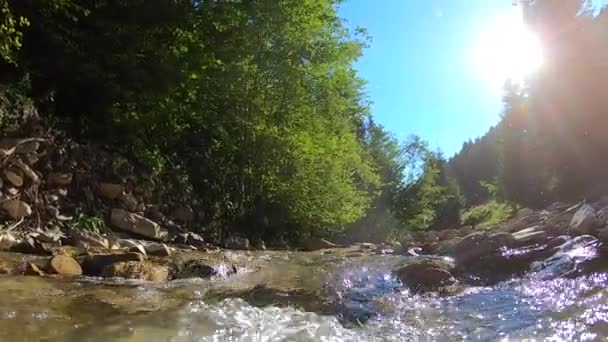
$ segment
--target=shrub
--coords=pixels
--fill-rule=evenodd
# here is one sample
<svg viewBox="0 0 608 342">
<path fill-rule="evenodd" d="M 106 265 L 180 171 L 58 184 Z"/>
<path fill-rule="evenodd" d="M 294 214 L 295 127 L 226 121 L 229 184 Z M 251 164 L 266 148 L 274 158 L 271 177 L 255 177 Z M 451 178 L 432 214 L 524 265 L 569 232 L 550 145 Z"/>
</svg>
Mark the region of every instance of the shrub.
<svg viewBox="0 0 608 342">
<path fill-rule="evenodd" d="M 507 203 L 499 202 L 493 200 L 483 204 L 470 208 L 462 213 L 462 220 L 464 225 L 472 225 L 483 228 L 488 228 L 505 221 L 512 217 L 515 210 L 513 206 Z"/>
</svg>

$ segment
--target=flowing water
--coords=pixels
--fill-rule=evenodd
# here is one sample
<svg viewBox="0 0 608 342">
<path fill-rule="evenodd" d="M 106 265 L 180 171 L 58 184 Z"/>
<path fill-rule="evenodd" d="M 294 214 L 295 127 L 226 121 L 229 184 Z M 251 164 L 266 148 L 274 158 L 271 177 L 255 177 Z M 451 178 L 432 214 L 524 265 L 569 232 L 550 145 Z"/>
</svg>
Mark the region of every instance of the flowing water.
<svg viewBox="0 0 608 342">
<path fill-rule="evenodd" d="M 417 257 L 380 256 L 291 252 L 240 252 L 229 255 L 247 265 L 237 275 L 206 280 L 198 279 L 174 281 L 163 285 L 137 282 L 112 282 L 90 279 L 75 281 L 37 277 L 0 276 L 0 341 L 343 341 L 377 341 L 540 340 L 603 340 L 608 334 L 608 276 L 602 272 L 570 279 L 561 278 L 563 265 L 552 260 L 534 266 L 536 271 L 523 278 L 505 282 L 489 287 L 467 287 L 458 295 L 443 297 L 435 295 L 414 295 L 403 289 L 390 272 L 396 265 L 410 262 Z M 580 255 L 569 250 L 566 254 L 574 261 Z M 579 248 L 588 248 L 584 242 Z"/>
</svg>

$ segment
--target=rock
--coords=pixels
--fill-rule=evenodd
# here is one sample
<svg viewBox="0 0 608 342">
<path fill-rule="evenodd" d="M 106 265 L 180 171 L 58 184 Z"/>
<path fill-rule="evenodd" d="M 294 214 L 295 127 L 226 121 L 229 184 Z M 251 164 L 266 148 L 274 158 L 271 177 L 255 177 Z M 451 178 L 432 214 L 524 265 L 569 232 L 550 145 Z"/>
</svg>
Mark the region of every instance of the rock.
<svg viewBox="0 0 608 342">
<path fill-rule="evenodd" d="M 29 139 L 22 139 L 6 138 L 1 140 L 0 141 L 0 149 L 8 150 L 14 147 L 15 148 L 14 153 L 19 154 L 35 153 L 39 148 L 40 144 L 38 140 L 25 141 Z"/>
<path fill-rule="evenodd" d="M 189 223 L 193 221 L 194 219 L 194 211 L 188 206 L 183 206 L 174 209 L 171 214 L 171 218 L 172 217 L 179 222 L 185 223 Z"/>
<path fill-rule="evenodd" d="M 120 202 L 123 206 L 123 208 L 128 210 L 132 212 L 136 212 L 138 208 L 138 203 L 136 198 L 131 194 L 123 194 L 119 196 L 119 200 Z"/>
<path fill-rule="evenodd" d="M 29 235 L 34 237 L 38 241 L 42 243 L 61 244 L 61 240 L 66 238 L 66 236 L 58 227 L 54 227 L 56 228 L 45 230 L 39 229 Z"/>
<path fill-rule="evenodd" d="M 30 262 L 31 263 L 27 263 L 24 271 L 24 275 L 29 276 L 44 276 L 44 272 L 36 265 L 35 264 Z"/>
<path fill-rule="evenodd" d="M 435 231 L 431 230 L 431 231 L 426 232 L 425 240 L 423 241 L 428 242 L 437 242 L 439 239 L 439 234 Z"/>
<path fill-rule="evenodd" d="M 541 279 L 554 279 L 560 277 L 575 277 L 592 272 L 605 272 L 606 268 L 605 255 L 598 249 L 600 242 L 592 236 L 586 235 L 581 235 L 567 241 L 553 250 L 554 254 L 541 261 L 532 263 L 530 269 L 534 272 L 536 272 L 535 276 Z"/>
<path fill-rule="evenodd" d="M 602 227 L 602 228 L 606 227 L 607 224 L 608 226 L 608 207 L 605 207 L 598 210 L 597 213 L 595 222 L 597 227 Z"/>
<path fill-rule="evenodd" d="M 110 248 L 110 244 L 108 239 L 97 233 L 89 231 L 74 229 L 70 231 L 70 235 L 72 242 L 76 247 L 85 248 L 97 247 L 104 248 Z"/>
<path fill-rule="evenodd" d="M 73 177 L 74 176 L 70 173 L 50 173 L 47 178 L 47 183 L 50 185 L 63 186 L 67 186 L 71 184 Z"/>
<path fill-rule="evenodd" d="M 113 200 L 119 197 L 122 193 L 122 186 L 119 184 L 106 183 L 102 183 L 98 185 L 98 188 L 100 195 L 107 199 L 112 200 Z"/>
<path fill-rule="evenodd" d="M 166 245 L 162 243 L 150 243 L 143 246 L 147 255 L 158 256 L 170 256 L 171 252 L 170 248 Z"/>
<path fill-rule="evenodd" d="M 0 249 L 9 249 L 20 242 L 17 240 L 10 232 L 5 232 L 0 234 Z"/>
<path fill-rule="evenodd" d="M 205 247 L 208 245 L 207 244 L 204 239 L 201 235 L 194 233 L 190 232 L 186 234 L 188 234 L 187 243 L 188 245 L 192 245 L 196 247 Z"/>
<path fill-rule="evenodd" d="M 576 235 L 581 235 L 588 234 L 592 233 L 592 229 L 594 228 L 596 213 L 593 207 L 587 204 L 583 204 L 576 212 L 572 218 L 569 227 L 570 232 Z"/>
<path fill-rule="evenodd" d="M 82 269 L 80 265 L 76 260 L 71 257 L 62 255 L 56 255 L 49 260 L 45 268 L 46 272 L 50 274 L 58 274 L 64 276 L 78 276 L 82 275 Z"/>
<path fill-rule="evenodd" d="M 145 249 L 143 244 L 138 240 L 128 239 L 116 239 L 115 244 L 120 248 L 125 248 L 129 250 L 130 252 L 134 252 L 139 253 L 147 257 L 147 253 Z"/>
<path fill-rule="evenodd" d="M 454 229 L 446 229 L 438 232 L 438 238 L 441 240 L 448 240 L 459 236 L 460 234 L 458 230 Z"/>
<path fill-rule="evenodd" d="M 525 229 L 521 230 L 512 234 L 512 235 L 515 240 L 515 245 L 520 246 L 532 245 L 537 244 L 544 243 L 548 240 L 548 236 L 547 232 L 542 229 L 542 226 L 535 226 Z"/>
<path fill-rule="evenodd" d="M 230 236 L 232 237 L 227 238 L 224 244 L 225 244 L 225 248 L 229 249 L 238 250 L 248 250 L 250 247 L 250 243 L 248 239 L 235 236 Z"/>
<path fill-rule="evenodd" d="M 53 255 L 61 255 L 70 257 L 74 258 L 85 254 L 85 250 L 81 248 L 73 246 L 68 245 L 64 245 L 54 248 L 53 247 L 52 253 L 53 251 Z"/>
<path fill-rule="evenodd" d="M 172 270 L 172 278 L 175 279 L 202 278 L 208 278 L 214 276 L 218 274 L 218 270 L 216 268 L 209 265 L 203 260 L 192 259 L 184 262 L 175 264 Z"/>
<path fill-rule="evenodd" d="M 439 260 L 426 260 L 408 265 L 393 271 L 399 280 L 412 291 L 416 293 L 421 292 L 437 291 L 448 286 L 454 285 L 456 281 L 450 272 L 453 267 L 450 263 Z"/>
<path fill-rule="evenodd" d="M 12 185 L 16 187 L 20 187 L 22 186 L 24 182 L 22 177 L 13 170 L 7 170 L 9 169 L 5 170 L 4 171 L 4 176 Z"/>
<path fill-rule="evenodd" d="M 146 262 L 132 261 L 128 261 L 124 262 L 119 262 L 108 265 L 104 267 L 100 275 L 104 277 L 116 278 L 135 279 L 157 282 L 163 282 L 168 281 L 169 272 L 167 267 L 161 266 Z"/>
<path fill-rule="evenodd" d="M 323 249 L 333 248 L 337 247 L 336 244 L 324 239 L 315 238 L 311 238 L 304 242 L 302 246 L 302 250 L 307 251 L 315 251 Z"/>
<path fill-rule="evenodd" d="M 111 224 L 117 228 L 152 239 L 164 241 L 168 236 L 168 232 L 160 227 L 158 224 L 142 216 L 120 209 L 113 209 L 111 215 Z"/>
<path fill-rule="evenodd" d="M 16 244 L 9 248 L 9 251 L 17 253 L 27 254 L 42 255 L 53 255 L 53 245 L 48 243 L 43 243 L 34 238 L 33 236 L 29 235 L 22 241 Z"/>
<path fill-rule="evenodd" d="M 605 244 L 608 244 L 608 228 L 605 228 L 601 230 L 597 235 L 598 240 Z"/>
<path fill-rule="evenodd" d="M 439 242 L 438 244 L 432 252 L 434 254 L 441 255 L 445 255 L 449 253 L 449 252 L 452 248 L 463 240 L 463 238 L 458 236 L 450 239 Z"/>
<path fill-rule="evenodd" d="M 144 256 L 139 253 L 123 253 L 121 254 L 99 254 L 89 255 L 84 258 L 81 263 L 82 270 L 85 275 L 93 276 L 97 276 L 101 275 L 103 269 L 107 266 L 115 263 L 122 262 L 135 261 L 140 262 L 144 261 Z"/>
<path fill-rule="evenodd" d="M 515 216 L 516 219 L 520 219 L 534 214 L 535 213 L 534 210 L 533 210 L 529 208 L 523 208 L 519 210 Z"/>
<path fill-rule="evenodd" d="M 145 211 L 145 216 L 151 219 L 152 220 L 159 222 L 163 222 L 165 220 L 165 216 L 162 211 L 162 206 L 158 205 L 150 205 Z"/>
<path fill-rule="evenodd" d="M 460 237 L 464 237 L 474 232 L 473 226 L 467 225 L 469 226 L 464 226 L 458 229 L 458 232 Z"/>
<path fill-rule="evenodd" d="M 20 219 L 24 217 L 30 216 L 32 214 L 32 210 L 30 206 L 26 203 L 19 200 L 14 199 L 12 200 L 7 200 L 1 203 L 1 208 L 13 219 Z"/>
<path fill-rule="evenodd" d="M 25 175 L 26 176 L 32 181 L 32 183 L 36 184 L 40 182 L 40 178 L 37 173 L 26 164 L 19 160 L 15 162 L 15 165 L 21 169 Z"/>
</svg>

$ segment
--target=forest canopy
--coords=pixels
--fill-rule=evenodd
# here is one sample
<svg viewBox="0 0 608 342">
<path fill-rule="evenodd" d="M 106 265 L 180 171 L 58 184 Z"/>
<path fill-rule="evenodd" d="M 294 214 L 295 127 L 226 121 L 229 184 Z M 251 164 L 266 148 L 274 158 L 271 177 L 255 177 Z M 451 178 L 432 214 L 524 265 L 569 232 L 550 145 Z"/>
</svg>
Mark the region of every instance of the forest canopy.
<svg viewBox="0 0 608 342">
<path fill-rule="evenodd" d="M 364 29 L 349 30 L 336 12 L 341 0 L 251 0 L 223 1 L 161 0 L 156 1 L 0 0 L 0 83 L 33 99 L 48 121 L 82 141 L 101 142 L 141 162 L 177 201 L 200 203 L 204 225 L 223 235 L 235 233 L 254 238 L 335 235 L 345 231 L 355 240 L 379 240 L 397 237 L 406 230 L 449 228 L 460 225 L 462 210 L 489 202 L 505 212 L 512 212 L 498 202 L 516 206 L 542 207 L 553 201 L 568 201 L 599 196 L 608 190 L 608 183 L 602 179 L 608 145 L 606 111 L 608 98 L 601 94 L 608 79 L 606 38 L 608 11 L 590 12 L 583 1 L 521 1 L 528 25 L 540 35 L 547 58 L 543 68 L 523 84 L 506 83 L 502 120 L 483 137 L 465 144 L 458 154 L 448 159 L 415 136 L 401 143 L 373 120 L 364 83 L 353 66 L 370 40 Z"/>
</svg>

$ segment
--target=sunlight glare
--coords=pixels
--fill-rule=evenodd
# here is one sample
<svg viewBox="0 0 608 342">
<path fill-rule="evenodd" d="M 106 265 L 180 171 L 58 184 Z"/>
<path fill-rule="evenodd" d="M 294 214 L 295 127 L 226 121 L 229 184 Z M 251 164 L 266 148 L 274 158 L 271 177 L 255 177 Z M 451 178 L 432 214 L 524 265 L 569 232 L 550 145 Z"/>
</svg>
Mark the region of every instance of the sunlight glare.
<svg viewBox="0 0 608 342">
<path fill-rule="evenodd" d="M 492 23 L 490 28 L 482 33 L 474 57 L 475 65 L 491 83 L 501 86 L 507 79 L 520 84 L 530 75 L 541 67 L 543 60 L 541 44 L 536 34 L 530 31 L 524 24 L 520 8 L 514 8 L 509 14 Z"/>
</svg>

